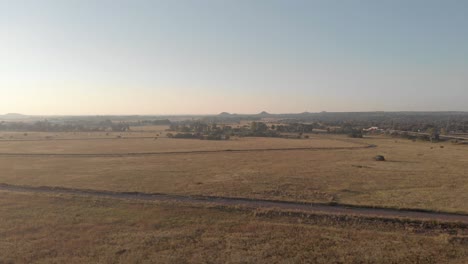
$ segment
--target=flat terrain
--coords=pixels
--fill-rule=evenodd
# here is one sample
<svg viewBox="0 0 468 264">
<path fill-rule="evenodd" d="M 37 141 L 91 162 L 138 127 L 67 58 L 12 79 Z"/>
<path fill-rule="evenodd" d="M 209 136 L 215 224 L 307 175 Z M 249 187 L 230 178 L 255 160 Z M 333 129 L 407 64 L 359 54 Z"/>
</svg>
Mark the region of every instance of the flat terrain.
<svg viewBox="0 0 468 264">
<path fill-rule="evenodd" d="M 133 192 L 120 192 L 102 191 L 82 189 L 74 189 L 59 187 L 49 187 L 45 186 L 39 187 L 23 186 L 0 184 L 0 191 L 6 191 L 24 193 L 67 195 L 84 196 L 96 198 L 108 198 L 129 200 L 152 201 L 158 201 L 189 204 L 234 207 L 241 207 L 247 209 L 260 209 L 297 211 L 303 213 L 308 213 L 334 216 L 341 217 L 355 217 L 365 219 L 371 219 L 385 221 L 415 221 L 419 223 L 432 222 L 439 222 L 464 228 L 468 227 L 468 214 L 462 214 L 399 209 L 369 207 L 365 207 L 337 204 L 309 203 L 267 200 L 263 199 L 235 198 L 230 197 L 208 196 L 190 196 Z"/>
<path fill-rule="evenodd" d="M 24 194 L 0 191 L 0 263 L 117 263 L 299 263 L 303 262 L 316 263 L 466 263 L 468 259 L 468 249 L 465 230 L 453 230 L 451 236 L 443 229 L 426 229 L 401 224 L 378 222 L 363 223 L 337 220 L 332 218 L 302 218 L 293 216 L 273 214 L 267 211 L 247 211 L 235 209 L 149 202 L 127 201 L 70 196 Z"/>
<path fill-rule="evenodd" d="M 23 142 L 0 142 L 0 153 L 10 152 L 19 153 L 117 153 L 153 151 L 157 152 L 244 149 L 313 147 L 318 149 L 301 150 L 197 153 L 185 153 L 149 156 L 110 157 L 30 156 L 1 156 L 0 161 L 0 183 L 37 186 L 56 186 L 102 190 L 193 195 L 204 195 L 312 202 L 329 202 L 382 207 L 409 208 L 468 213 L 468 150 L 466 145 L 453 145 L 449 143 L 436 144 L 383 137 L 375 137 L 360 139 L 314 135 L 311 139 L 244 138 L 225 141 L 216 141 L 160 138 L 156 140 L 150 139 L 77 140 L 69 141 L 54 140 Z M 386 156 L 387 162 L 375 162 L 372 157 L 379 154 Z M 376 144 L 376 148 L 361 148 L 368 144 Z"/>
<path fill-rule="evenodd" d="M 64 154 L 74 153 L 79 154 L 86 154 L 105 153 L 109 154 L 132 153 L 163 152 L 179 152 L 202 151 L 225 150 L 273 149 L 304 148 L 339 148 L 360 147 L 355 143 L 335 140 L 333 139 L 311 139 L 295 140 L 279 138 L 235 138 L 231 140 L 221 141 L 192 139 L 148 138 L 134 138 L 138 135 L 134 133 L 132 138 L 118 139 L 112 138 L 112 140 L 96 139 L 90 140 L 83 136 L 83 140 L 50 140 L 28 141 L 0 141 L 0 153 L 37 154 L 37 153 Z"/>
<path fill-rule="evenodd" d="M 435 144 L 383 137 L 369 137 L 361 139 L 324 135 L 313 135 L 308 139 L 254 138 L 234 138 L 228 141 L 156 138 L 157 129 L 142 132 L 106 133 L 3 133 L 0 142 L 0 183 L 29 186 L 24 188 L 8 187 L 0 189 L 0 263 L 85 263 L 89 262 L 112 263 L 120 262 L 159 263 L 296 263 L 300 262 L 323 263 L 468 263 L 468 233 L 466 225 L 451 223 L 455 216 L 443 213 L 430 216 L 413 211 L 405 215 L 405 211 L 391 210 L 373 210 L 341 207 L 309 208 L 299 202 L 347 204 L 358 206 L 420 209 L 434 211 L 468 213 L 468 146 L 448 143 Z M 105 195 L 108 191 L 121 192 L 160 193 L 161 199 L 145 199 L 145 194 Z M 210 202 L 193 200 L 193 195 L 226 197 Z M 374 155 L 384 155 L 387 161 L 379 162 L 373 160 Z M 90 189 L 86 193 L 75 189 Z"/>
<path fill-rule="evenodd" d="M 138 138 L 145 137 L 149 138 L 160 137 L 165 137 L 167 132 L 161 129 L 161 130 L 148 131 L 134 132 L 26 132 L 0 132 L 0 141 L 31 141 L 48 140 L 46 141 L 55 140 L 77 140 L 100 139 L 106 139 L 129 138 Z"/>
</svg>

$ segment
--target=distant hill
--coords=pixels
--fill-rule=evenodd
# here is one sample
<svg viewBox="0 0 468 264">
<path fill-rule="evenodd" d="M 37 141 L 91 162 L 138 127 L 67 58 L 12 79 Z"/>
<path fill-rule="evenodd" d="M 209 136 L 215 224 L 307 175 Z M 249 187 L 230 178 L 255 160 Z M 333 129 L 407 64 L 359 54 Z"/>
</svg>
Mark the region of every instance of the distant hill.
<svg viewBox="0 0 468 264">
<path fill-rule="evenodd" d="M 6 113 L 8 114 L 0 115 L 0 118 L 7 119 L 23 119 L 28 117 L 29 116 L 17 113 Z"/>
<path fill-rule="evenodd" d="M 22 114 L 16 113 L 8 113 L 3 116 L 14 117 L 23 117 L 27 116 Z"/>
</svg>

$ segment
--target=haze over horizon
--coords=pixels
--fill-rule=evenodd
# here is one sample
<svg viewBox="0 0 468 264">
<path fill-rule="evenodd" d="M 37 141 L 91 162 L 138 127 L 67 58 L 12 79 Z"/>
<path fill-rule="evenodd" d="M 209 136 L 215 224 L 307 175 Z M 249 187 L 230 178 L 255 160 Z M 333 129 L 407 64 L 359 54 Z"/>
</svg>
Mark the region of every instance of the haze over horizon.
<svg viewBox="0 0 468 264">
<path fill-rule="evenodd" d="M 211 0 L 189 1 L 160 1 L 22 0 L 14 1 L 0 0 L 0 113 L 19 113 L 35 115 L 113 115 L 216 114 L 223 112 L 249 114 L 265 111 L 273 113 L 372 111 L 468 111 L 468 1 L 404 0 L 322 1 L 219 1 Z"/>
<path fill-rule="evenodd" d="M 182 117 L 193 116 L 214 116 L 228 115 L 237 116 L 235 115 L 244 116 L 253 116 L 257 115 L 272 116 L 293 115 L 314 114 L 321 114 L 325 113 L 332 114 L 360 113 L 362 114 L 371 113 L 393 114 L 398 113 L 408 113 L 421 114 L 438 113 L 442 114 L 461 113 L 468 113 L 468 111 L 359 111 L 331 112 L 327 111 L 313 112 L 278 112 L 280 113 L 275 112 L 261 111 L 263 112 L 249 113 L 235 113 L 237 112 L 229 113 L 229 112 L 197 114 L 189 113 L 169 114 L 68 114 L 31 114 L 33 115 L 22 113 L 0 113 L 0 117 L 7 117 L 10 119 L 19 119 L 31 117 L 41 118 L 54 117 L 74 117 L 87 116 L 92 117 L 121 116 L 162 116 L 178 116 Z"/>
</svg>

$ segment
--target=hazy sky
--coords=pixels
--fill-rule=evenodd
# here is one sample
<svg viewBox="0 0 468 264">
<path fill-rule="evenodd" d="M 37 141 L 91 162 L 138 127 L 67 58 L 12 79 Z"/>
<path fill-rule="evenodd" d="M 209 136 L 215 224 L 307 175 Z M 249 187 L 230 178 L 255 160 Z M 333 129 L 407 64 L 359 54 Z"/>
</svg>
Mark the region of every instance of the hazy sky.
<svg viewBox="0 0 468 264">
<path fill-rule="evenodd" d="M 409 110 L 468 110 L 468 1 L 460 0 L 324 0 L 320 1 L 268 0 L 194 0 L 190 1 L 88 0 L 0 0 L 0 113 L 17 112 L 28 114 L 153 114 L 218 113 L 224 111 L 236 113 L 255 113 L 264 110 L 271 112 Z"/>
</svg>

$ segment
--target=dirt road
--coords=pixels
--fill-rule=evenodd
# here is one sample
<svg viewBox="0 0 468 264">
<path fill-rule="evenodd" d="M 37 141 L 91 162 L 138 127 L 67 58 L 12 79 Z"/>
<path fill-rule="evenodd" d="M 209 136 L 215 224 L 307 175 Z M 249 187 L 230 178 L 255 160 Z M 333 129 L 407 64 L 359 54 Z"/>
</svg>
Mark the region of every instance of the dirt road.
<svg viewBox="0 0 468 264">
<path fill-rule="evenodd" d="M 345 215 L 361 217 L 373 217 L 387 219 L 408 219 L 421 221 L 452 222 L 462 223 L 468 225 L 468 215 L 464 214 L 433 212 L 418 210 L 403 210 L 383 208 L 375 208 L 333 204 L 318 204 L 268 200 L 240 198 L 202 196 L 188 196 L 164 194 L 158 194 L 131 192 L 118 192 L 78 189 L 73 189 L 58 187 L 49 187 L 45 186 L 41 187 L 21 186 L 4 184 L 0 184 L 0 190 L 6 191 L 51 194 L 65 194 L 94 197 L 136 200 L 158 201 L 169 202 L 179 202 L 195 204 L 229 206 L 240 206 L 255 209 L 270 209 L 275 210 L 298 211 L 309 213 L 314 213 L 338 215 Z"/>
</svg>

